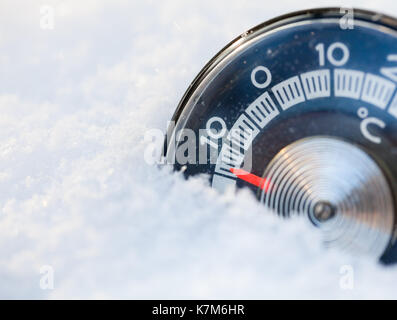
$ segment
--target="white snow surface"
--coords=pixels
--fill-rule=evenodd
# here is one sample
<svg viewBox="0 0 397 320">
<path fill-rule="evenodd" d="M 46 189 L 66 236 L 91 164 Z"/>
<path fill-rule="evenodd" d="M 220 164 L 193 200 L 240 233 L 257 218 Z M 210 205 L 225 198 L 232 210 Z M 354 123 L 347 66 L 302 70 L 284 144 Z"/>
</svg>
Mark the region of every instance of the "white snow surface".
<svg viewBox="0 0 397 320">
<path fill-rule="evenodd" d="M 186 88 L 207 61 L 226 44 L 240 34 L 263 21 L 294 10 L 323 6 L 355 6 L 397 15 L 397 1 L 234 1 L 228 0 L 170 1 L 116 1 L 78 0 L 44 2 L 55 10 L 54 30 L 43 30 L 40 25 L 42 1 L 1 0 L 0 6 L 0 298 L 58 299 L 63 298 L 109 298 L 208 299 L 325 298 L 338 299 L 397 298 L 397 267 L 383 267 L 367 259 L 352 257 L 333 250 L 325 250 L 316 231 L 301 220 L 286 222 L 266 213 L 249 192 L 219 195 L 201 178 L 185 180 L 178 174 L 146 164 L 143 157 L 146 131 L 155 128 L 164 130 Z M 42 266 L 52 266 L 54 273 L 54 288 L 45 290 L 40 287 Z M 340 285 L 346 264 L 354 269 L 354 289 L 348 289 Z"/>
</svg>

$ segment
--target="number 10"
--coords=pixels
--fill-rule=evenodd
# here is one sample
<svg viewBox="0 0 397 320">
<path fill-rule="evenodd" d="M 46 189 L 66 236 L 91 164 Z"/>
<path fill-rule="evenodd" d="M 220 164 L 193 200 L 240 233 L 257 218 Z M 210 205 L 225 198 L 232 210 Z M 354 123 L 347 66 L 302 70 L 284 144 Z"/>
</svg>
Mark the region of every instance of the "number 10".
<svg viewBox="0 0 397 320">
<path fill-rule="evenodd" d="M 332 65 L 337 66 L 343 66 L 348 61 L 350 54 L 349 50 L 346 45 L 340 42 L 335 42 L 330 45 L 327 50 L 327 59 Z M 319 56 L 319 65 L 324 67 L 325 63 L 325 47 L 323 43 L 318 43 L 315 48 L 317 52 L 318 50 Z M 337 49 L 342 51 L 342 56 L 338 58 L 334 58 L 334 53 Z"/>
</svg>

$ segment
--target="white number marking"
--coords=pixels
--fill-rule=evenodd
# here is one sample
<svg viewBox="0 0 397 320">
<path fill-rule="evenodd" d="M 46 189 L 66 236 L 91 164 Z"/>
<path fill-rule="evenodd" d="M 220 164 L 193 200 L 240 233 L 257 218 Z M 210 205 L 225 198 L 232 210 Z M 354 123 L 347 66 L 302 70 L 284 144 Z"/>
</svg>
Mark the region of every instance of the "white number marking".
<svg viewBox="0 0 397 320">
<path fill-rule="evenodd" d="M 305 99 L 301 84 L 298 75 L 288 79 L 274 86 L 272 90 L 276 98 L 283 110 L 285 110 L 301 102 L 305 101 Z"/>
<path fill-rule="evenodd" d="M 397 82 L 397 67 L 383 67 L 380 69 L 380 73 L 389 78 L 395 82 Z M 397 54 L 387 55 L 387 61 L 391 61 L 396 62 L 397 60 Z"/>
<path fill-rule="evenodd" d="M 240 148 L 240 147 L 247 151 L 250 146 L 253 140 L 259 132 L 259 130 L 248 117 L 244 114 L 242 114 L 235 123 L 230 131 L 229 136 L 228 134 L 228 139 L 232 142 L 233 146 Z"/>
<path fill-rule="evenodd" d="M 332 64 L 339 67 L 344 65 L 345 64 L 346 64 L 349 59 L 349 54 L 350 56 L 349 50 L 346 45 L 340 42 L 336 42 L 332 44 L 328 47 L 327 54 L 327 58 L 331 64 Z M 342 56 L 339 60 L 334 57 L 334 53 L 336 49 L 338 49 L 342 51 Z"/>
<path fill-rule="evenodd" d="M 235 178 L 235 175 L 229 170 L 232 168 L 239 168 L 243 162 L 244 158 L 244 154 L 241 153 L 240 150 L 237 150 L 226 143 L 224 144 L 223 144 L 221 152 L 216 165 L 215 172 L 228 176 Z"/>
<path fill-rule="evenodd" d="M 256 124 L 262 129 L 274 118 L 280 114 L 275 104 L 272 100 L 268 92 L 265 92 L 258 98 L 252 103 L 249 106 L 245 111 L 251 118 L 255 124 Z"/>
<path fill-rule="evenodd" d="M 300 75 L 304 91 L 307 99 L 312 99 L 324 97 L 330 97 L 330 72 L 327 68 L 326 70 L 320 70 L 304 73 Z"/>
<path fill-rule="evenodd" d="M 272 76 L 270 70 L 266 67 L 262 66 L 258 66 L 252 70 L 251 75 L 251 80 L 254 86 L 260 89 L 264 89 L 264 88 L 268 87 L 272 80 Z M 266 75 L 266 79 L 263 83 L 259 83 L 256 79 L 256 74 L 259 72 L 264 72 Z"/>
<path fill-rule="evenodd" d="M 395 88 L 395 84 L 388 80 L 373 74 L 367 73 L 365 80 L 361 100 L 372 104 L 382 109 L 385 109 L 391 98 Z"/>
<path fill-rule="evenodd" d="M 364 73 L 360 71 L 345 69 L 334 69 L 334 92 L 335 96 L 340 97 L 345 97 L 355 99 L 359 99 L 363 83 Z"/>
<path fill-rule="evenodd" d="M 360 125 L 360 128 L 361 132 L 366 139 L 376 144 L 380 144 L 382 142 L 381 138 L 373 134 L 369 131 L 369 126 L 372 125 L 378 126 L 379 128 L 384 129 L 386 126 L 385 122 L 378 118 L 372 117 L 368 117 L 369 113 L 367 109 L 363 107 L 359 109 L 357 113 L 358 113 L 359 117 L 363 119 Z"/>
<path fill-rule="evenodd" d="M 349 61 L 350 54 L 349 50 L 346 45 L 340 42 L 333 42 L 328 48 L 326 54 L 327 52 L 327 59 L 332 65 L 340 67 L 347 63 L 348 59 Z M 324 67 L 325 63 L 325 47 L 323 43 L 320 43 L 316 45 L 315 50 L 318 51 L 319 57 L 319 65 Z M 334 54 L 336 50 L 341 50 L 342 54 L 341 58 L 337 59 L 338 58 L 335 58 Z"/>
<path fill-rule="evenodd" d="M 214 139 L 218 139 L 223 137 L 226 133 L 226 124 L 224 120 L 221 118 L 216 116 L 209 119 L 206 125 L 206 128 L 208 136 Z M 212 130 L 212 125 L 216 122 L 217 122 L 220 124 L 221 128 L 218 132 L 214 132 L 213 128 Z"/>
<path fill-rule="evenodd" d="M 324 66 L 325 64 L 325 55 L 324 44 L 322 43 L 318 43 L 320 44 L 316 45 L 315 49 L 319 52 L 319 64 L 320 66 Z"/>
</svg>

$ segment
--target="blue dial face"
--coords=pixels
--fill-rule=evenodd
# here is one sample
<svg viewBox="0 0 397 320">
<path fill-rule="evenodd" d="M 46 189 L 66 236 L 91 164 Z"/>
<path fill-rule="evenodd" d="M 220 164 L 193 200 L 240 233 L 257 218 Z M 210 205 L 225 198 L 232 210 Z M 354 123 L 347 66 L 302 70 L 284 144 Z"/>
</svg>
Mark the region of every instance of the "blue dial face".
<svg viewBox="0 0 397 320">
<path fill-rule="evenodd" d="M 208 174 L 212 187 L 221 190 L 244 187 L 250 188 L 265 203 L 267 191 L 279 188 L 273 181 L 264 186 L 268 168 L 281 152 L 296 142 L 315 137 L 321 137 L 345 142 L 362 151 L 376 163 L 382 173 L 390 191 L 393 209 L 396 207 L 397 143 L 397 29 L 395 20 L 366 12 L 359 12 L 348 25 L 343 25 L 344 15 L 331 8 L 292 15 L 255 28 L 230 44 L 208 64 L 192 85 L 182 101 L 174 117 L 176 128 L 168 134 L 174 141 L 173 146 L 168 145 L 168 159 L 179 169 L 183 168 L 185 175 Z M 389 218 L 388 243 L 382 250 L 387 253 L 385 260 L 392 259 L 395 233 L 395 209 Z M 326 199 L 309 210 L 333 213 L 335 208 Z M 274 203 L 270 209 L 276 209 L 277 213 L 286 216 L 290 215 L 290 205 L 280 208 Z M 245 179 L 240 176 L 241 171 L 247 174 Z"/>
</svg>

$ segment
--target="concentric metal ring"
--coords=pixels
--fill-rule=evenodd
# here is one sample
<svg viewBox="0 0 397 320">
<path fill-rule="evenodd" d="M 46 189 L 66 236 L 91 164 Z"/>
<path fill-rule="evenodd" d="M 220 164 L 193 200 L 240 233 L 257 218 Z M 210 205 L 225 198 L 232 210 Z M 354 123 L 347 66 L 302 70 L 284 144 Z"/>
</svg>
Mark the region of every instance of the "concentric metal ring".
<svg viewBox="0 0 397 320">
<path fill-rule="evenodd" d="M 268 184 L 261 195 L 261 200 L 265 205 L 278 214 L 285 217 L 297 215 L 305 215 L 317 226 L 322 230 L 325 244 L 332 247 L 338 247 L 359 254 L 368 254 L 379 258 L 385 250 L 391 238 L 394 220 L 394 210 L 392 194 L 388 182 L 379 166 L 369 155 L 357 146 L 335 138 L 325 137 L 313 137 L 298 141 L 288 146 L 279 152 L 267 168 L 264 175 Z"/>
</svg>

